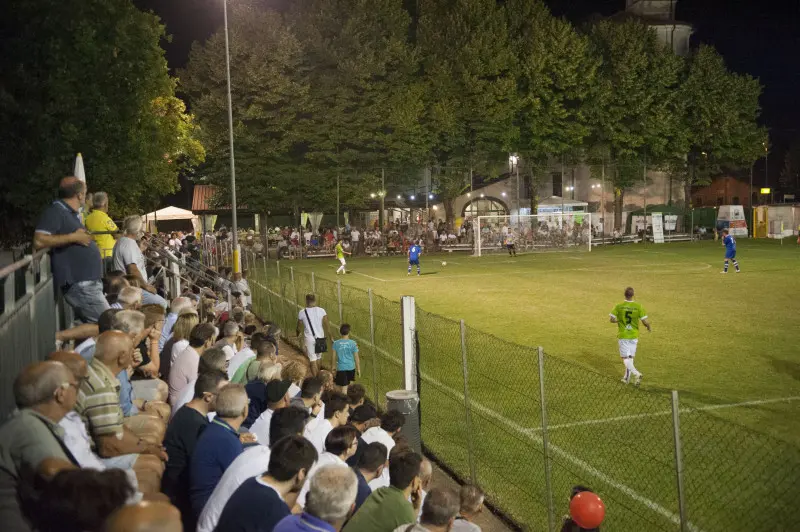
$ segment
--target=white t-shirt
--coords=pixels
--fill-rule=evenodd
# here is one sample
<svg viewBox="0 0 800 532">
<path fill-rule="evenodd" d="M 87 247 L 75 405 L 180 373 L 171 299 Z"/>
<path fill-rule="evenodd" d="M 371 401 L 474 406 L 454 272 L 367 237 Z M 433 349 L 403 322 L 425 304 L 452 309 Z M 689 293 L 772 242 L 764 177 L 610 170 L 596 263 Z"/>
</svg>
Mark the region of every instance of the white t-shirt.
<svg viewBox="0 0 800 532">
<path fill-rule="evenodd" d="M 391 436 L 384 430 L 380 427 L 372 427 L 364 432 L 361 437 L 364 442 L 368 444 L 373 442 L 377 442 L 381 443 L 387 447 L 387 460 L 389 459 L 389 455 L 395 443 Z"/>
<path fill-rule="evenodd" d="M 351 233 L 351 241 L 354 242 L 358 242 L 360 238 L 360 233 L 358 230 L 354 229 Z"/>
<path fill-rule="evenodd" d="M 189 346 L 189 341 L 185 339 L 181 339 L 183 340 L 179 340 L 173 344 L 171 354 L 171 363 L 174 363 L 178 355 Z"/>
<path fill-rule="evenodd" d="M 330 421 L 326 419 L 322 419 L 312 424 L 307 425 L 304 431 L 304 437 L 312 443 L 319 454 L 323 454 L 325 441 L 327 435 L 334 429 Z"/>
<path fill-rule="evenodd" d="M 252 358 L 256 356 L 255 352 L 249 347 L 245 347 L 237 353 L 230 359 L 228 369 L 228 376 L 229 380 L 232 379 L 236 372 L 243 363 Z"/>
<path fill-rule="evenodd" d="M 117 241 L 113 249 L 112 256 L 112 262 L 114 270 L 123 271 L 127 273 L 127 266 L 134 263 L 142 277 L 147 281 L 146 261 L 139 247 L 138 242 L 126 236 L 122 236 Z"/>
<path fill-rule="evenodd" d="M 451 530 L 451 532 L 481 532 L 481 528 L 477 525 L 465 519 L 456 519 L 453 523 Z"/>
<path fill-rule="evenodd" d="M 264 474 L 268 469 L 271 452 L 269 448 L 263 445 L 257 445 L 248 448 L 237 457 L 226 470 L 207 502 L 199 518 L 197 532 L 213 532 L 217 525 L 226 504 L 235 491 L 248 479 Z"/>
<path fill-rule="evenodd" d="M 256 419 L 249 431 L 256 436 L 259 444 L 266 446 L 270 446 L 269 436 L 271 419 L 274 411 L 268 408 Z"/>
<path fill-rule="evenodd" d="M 306 497 L 308 492 L 311 479 L 321 467 L 328 465 L 339 465 L 344 467 L 348 467 L 346 463 L 339 457 L 331 453 L 324 452 L 320 454 L 318 459 L 309 471 L 303 486 L 297 498 L 296 503 L 302 507 L 305 507 Z"/>
<path fill-rule="evenodd" d="M 298 315 L 298 319 L 303 322 L 304 328 L 304 333 L 306 337 L 311 339 L 315 338 L 325 338 L 325 333 L 322 321 L 327 314 L 325 310 L 320 307 L 311 307 L 300 311 Z M 306 315 L 306 311 L 311 322 L 310 325 Z M 312 334 L 312 327 L 314 332 Z"/>
</svg>

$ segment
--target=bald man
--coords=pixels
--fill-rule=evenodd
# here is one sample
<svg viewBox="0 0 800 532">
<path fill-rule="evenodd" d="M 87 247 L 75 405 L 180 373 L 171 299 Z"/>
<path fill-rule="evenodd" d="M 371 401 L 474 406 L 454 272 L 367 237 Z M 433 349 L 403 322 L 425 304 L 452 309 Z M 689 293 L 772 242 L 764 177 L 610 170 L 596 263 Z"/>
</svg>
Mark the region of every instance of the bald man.
<svg viewBox="0 0 800 532">
<path fill-rule="evenodd" d="M 106 466 L 124 469 L 135 469 L 137 465 L 141 467 L 142 463 L 137 464 L 140 455 L 151 455 L 160 458 L 157 471 L 159 482 L 166 456 L 159 442 L 149 442 L 137 436 L 123 424 L 124 417 L 119 400 L 119 382 L 115 376 L 132 363 L 133 344 L 129 335 L 119 331 L 107 331 L 98 336 L 93 359 L 89 365 L 87 377 L 81 384 L 81 394 L 78 399 L 75 409 L 85 423 L 94 442 L 96 451 Z"/>
<path fill-rule="evenodd" d="M 65 448 L 62 441 L 63 429 L 57 424 L 76 404 L 79 384 L 66 367 L 59 362 L 49 361 L 35 363 L 25 367 L 15 381 L 13 387 L 15 401 L 19 409 L 0 429 L 0 520 L 3 530 L 26 531 L 32 529 L 27 515 L 33 515 L 27 504 L 31 502 L 25 495 L 37 492 L 36 476 L 50 478 L 59 471 L 77 467 L 77 461 Z"/>
<path fill-rule="evenodd" d="M 103 293 L 102 281 L 102 264 L 100 252 L 93 238 L 86 230 L 81 215 L 81 209 L 86 199 L 86 185 L 74 176 L 62 178 L 59 185 L 58 198 L 42 213 L 35 230 L 33 242 L 35 250 L 50 248 L 55 286 L 61 289 L 65 299 L 73 308 L 78 319 L 85 323 L 96 323 L 103 311 L 110 307 Z"/>
<path fill-rule="evenodd" d="M 80 467 L 100 470 L 107 469 L 106 463 L 91 449 L 92 440 L 81 417 L 76 411 L 72 410 L 60 420 L 59 425 L 64 431 L 63 441 L 67 448 L 76 459 Z M 139 455 L 130 469 L 125 469 L 134 488 L 144 494 L 148 495 L 159 492 L 160 487 L 160 473 L 163 467 L 161 461 L 158 457 L 150 455 Z M 89 376 L 88 364 L 78 353 L 65 351 L 58 351 L 50 354 L 49 359 L 63 363 L 72 373 L 78 383 L 84 382 Z"/>
<path fill-rule="evenodd" d="M 112 514 L 109 518 L 104 528 L 105 532 L 179 532 L 183 530 L 180 513 L 175 506 L 165 502 L 142 502 L 137 504 L 124 506 Z"/>
</svg>

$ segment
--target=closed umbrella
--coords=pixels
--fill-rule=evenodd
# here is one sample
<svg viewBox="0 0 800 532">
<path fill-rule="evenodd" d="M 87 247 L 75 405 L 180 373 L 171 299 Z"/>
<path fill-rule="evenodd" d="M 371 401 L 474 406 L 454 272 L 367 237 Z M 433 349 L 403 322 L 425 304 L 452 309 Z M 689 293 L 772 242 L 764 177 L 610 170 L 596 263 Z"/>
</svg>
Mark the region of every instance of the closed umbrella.
<svg viewBox="0 0 800 532">
<path fill-rule="evenodd" d="M 86 184 L 86 179 L 83 160 L 81 153 L 78 153 L 76 157 L 74 169 L 74 176 Z"/>
</svg>

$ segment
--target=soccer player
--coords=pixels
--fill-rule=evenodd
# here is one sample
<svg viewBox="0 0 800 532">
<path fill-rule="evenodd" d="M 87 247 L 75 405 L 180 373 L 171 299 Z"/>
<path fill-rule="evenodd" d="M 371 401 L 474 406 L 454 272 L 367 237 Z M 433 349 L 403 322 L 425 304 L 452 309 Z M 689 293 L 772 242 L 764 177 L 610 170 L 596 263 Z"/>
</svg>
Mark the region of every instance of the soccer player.
<svg viewBox="0 0 800 532">
<path fill-rule="evenodd" d="M 732 260 L 736 272 L 739 273 L 740 271 L 739 265 L 736 259 L 736 242 L 733 236 L 729 234 L 729 230 L 725 228 L 722 232 L 723 236 L 723 244 L 726 249 L 724 263 L 724 269 L 721 273 L 725 274 L 728 272 L 729 260 Z"/>
<path fill-rule="evenodd" d="M 342 274 L 346 274 L 346 263 L 344 254 L 351 255 L 351 253 L 344 251 L 342 241 L 343 240 L 339 239 L 335 247 L 335 251 L 337 259 L 340 263 L 340 267 L 339 267 L 336 272 L 337 276 L 341 271 Z"/>
<path fill-rule="evenodd" d="M 412 269 L 412 265 L 416 265 L 417 271 L 418 276 L 421 275 L 419 258 L 422 252 L 421 246 L 417 243 L 415 243 L 409 247 L 408 254 L 408 271 L 407 275 L 410 276 Z"/>
<path fill-rule="evenodd" d="M 513 230 L 509 230 L 505 237 L 505 243 L 510 257 L 511 256 L 516 257 L 515 235 Z"/>
<path fill-rule="evenodd" d="M 639 335 L 639 320 L 651 333 L 651 326 L 647 319 L 647 314 L 641 305 L 633 300 L 635 290 L 631 287 L 627 287 L 624 293 L 625 301 L 615 306 L 610 315 L 610 322 L 618 324 L 618 339 L 620 355 L 625 367 L 625 373 L 622 379 L 623 383 L 628 384 L 631 376 L 635 377 L 635 386 L 639 386 L 643 376 L 635 367 L 633 362 L 636 352 Z"/>
</svg>

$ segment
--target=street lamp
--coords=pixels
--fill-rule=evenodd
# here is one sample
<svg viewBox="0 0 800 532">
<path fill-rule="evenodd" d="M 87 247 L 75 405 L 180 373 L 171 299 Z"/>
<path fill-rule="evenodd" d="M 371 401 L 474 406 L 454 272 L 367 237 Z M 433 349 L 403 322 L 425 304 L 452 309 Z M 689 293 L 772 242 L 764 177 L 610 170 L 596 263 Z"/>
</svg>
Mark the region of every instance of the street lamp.
<svg viewBox="0 0 800 532">
<path fill-rule="evenodd" d="M 410 198 L 410 200 L 415 200 L 415 195 L 411 195 Z"/>
<path fill-rule="evenodd" d="M 224 26 L 225 42 L 226 64 L 227 90 L 228 115 L 229 135 L 230 166 L 231 172 L 231 190 L 232 224 L 233 264 L 233 273 L 239 273 L 241 269 L 240 263 L 238 239 L 237 207 L 236 192 L 234 146 L 231 87 L 230 60 L 227 6 L 227 0 L 223 0 L 224 14 Z"/>
<path fill-rule="evenodd" d="M 517 217 L 520 213 L 520 193 L 519 170 L 518 166 L 519 160 L 519 156 L 515 154 L 509 154 L 509 163 L 514 170 L 516 175 L 516 192 L 515 196 L 516 200 Z"/>
</svg>

